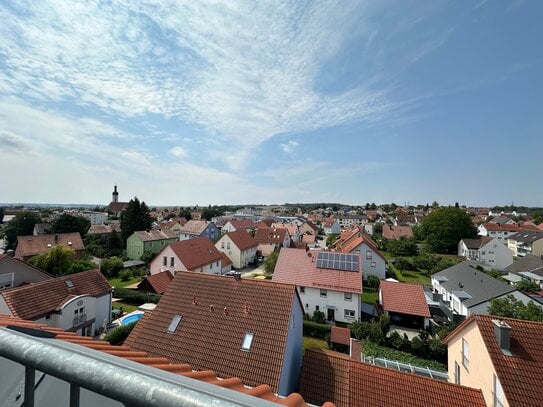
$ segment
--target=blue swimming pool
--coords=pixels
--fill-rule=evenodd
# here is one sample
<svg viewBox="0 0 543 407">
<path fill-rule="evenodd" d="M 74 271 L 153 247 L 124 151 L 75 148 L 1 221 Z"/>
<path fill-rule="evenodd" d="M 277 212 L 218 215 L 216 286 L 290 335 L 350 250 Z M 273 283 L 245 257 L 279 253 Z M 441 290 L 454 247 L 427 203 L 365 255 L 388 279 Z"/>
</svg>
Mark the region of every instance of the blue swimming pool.
<svg viewBox="0 0 543 407">
<path fill-rule="evenodd" d="M 143 313 L 139 313 L 135 314 L 129 315 L 123 318 L 122 319 L 122 325 L 127 325 L 134 322 L 138 321 L 143 315 Z"/>
</svg>

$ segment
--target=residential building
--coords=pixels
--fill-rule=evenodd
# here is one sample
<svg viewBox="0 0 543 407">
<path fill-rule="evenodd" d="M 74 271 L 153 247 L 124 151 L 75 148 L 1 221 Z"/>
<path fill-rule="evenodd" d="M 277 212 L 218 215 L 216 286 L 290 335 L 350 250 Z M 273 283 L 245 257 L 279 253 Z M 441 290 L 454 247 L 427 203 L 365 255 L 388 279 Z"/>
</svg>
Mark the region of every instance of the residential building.
<svg viewBox="0 0 543 407">
<path fill-rule="evenodd" d="M 507 240 L 507 245 L 510 250 L 512 250 L 514 256 L 522 257 L 528 254 L 539 256 L 543 255 L 543 231 L 523 231 L 510 236 L 509 236 Z"/>
<path fill-rule="evenodd" d="M 178 230 L 179 240 L 183 240 L 190 239 L 198 237 L 206 237 L 211 240 L 215 240 L 220 234 L 218 229 L 214 223 L 208 221 L 202 220 L 190 220 Z"/>
<path fill-rule="evenodd" d="M 383 238 L 390 240 L 394 240 L 402 238 L 402 237 L 407 238 L 413 238 L 412 226 L 391 226 L 384 223 L 382 234 Z"/>
<path fill-rule="evenodd" d="M 145 277 L 138 285 L 137 290 L 147 293 L 156 294 L 162 295 L 167 289 L 169 285 L 173 279 L 173 274 L 168 270 Z"/>
<path fill-rule="evenodd" d="M 322 226 L 324 231 L 325 235 L 334 234 L 338 234 L 341 232 L 341 228 L 339 224 L 339 223 L 332 219 L 323 222 Z"/>
<path fill-rule="evenodd" d="M 45 253 L 54 246 L 60 245 L 75 251 L 75 258 L 80 258 L 84 255 L 85 247 L 83 242 L 79 233 L 74 233 L 52 234 L 35 236 L 31 235 L 27 236 L 18 236 L 15 249 L 15 257 L 22 260 L 27 261 L 34 256 Z"/>
<path fill-rule="evenodd" d="M 516 282 L 520 281 L 520 279 L 525 279 L 538 283 L 543 290 L 543 256 L 535 256 L 527 253 L 527 255 L 517 260 L 505 269 L 509 274 L 503 277 L 511 281 Z M 519 277 L 511 279 L 510 274 Z"/>
<path fill-rule="evenodd" d="M 267 256 L 276 250 L 282 247 L 290 247 L 290 238 L 288 232 L 285 228 L 257 228 L 254 238 L 258 245 L 257 250 L 258 253 L 263 256 Z"/>
<path fill-rule="evenodd" d="M 279 229 L 282 228 L 286 229 L 290 239 L 291 242 L 298 243 L 301 239 L 301 234 L 299 228 L 299 226 L 295 223 L 275 223 L 270 227 Z"/>
<path fill-rule="evenodd" d="M 500 225 L 515 225 L 516 223 L 515 221 L 508 217 L 499 215 L 497 216 L 495 216 L 493 219 L 489 220 L 489 223 L 492 223 Z M 489 216 L 491 216 L 495 215 L 491 211 Z"/>
<path fill-rule="evenodd" d="M 375 407 L 393 406 L 412 407 L 441 407 L 445 406 L 454 407 L 485 407 L 485 402 L 480 390 L 425 377 L 411 373 L 394 370 L 357 361 L 356 356 L 351 349 L 351 358 L 347 355 L 340 353 L 318 349 L 306 349 L 304 356 L 300 385 L 300 393 L 309 403 L 322 404 L 324 400 L 332 402 L 336 407 L 350 407 L 354 406 Z"/>
<path fill-rule="evenodd" d="M 529 296 L 517 290 L 513 287 L 487 274 L 472 267 L 468 263 L 463 262 L 436 273 L 431 276 L 432 287 L 434 292 L 440 294 L 443 302 L 453 314 L 459 314 L 467 317 L 476 314 L 486 314 L 491 300 L 498 298 L 502 298 L 511 295 L 525 304 L 532 300 Z"/>
<path fill-rule="evenodd" d="M 248 232 L 251 230 L 256 228 L 256 226 L 255 222 L 251 219 L 241 219 L 239 220 L 228 220 L 221 229 L 222 233 L 232 232 L 238 230 L 242 229 Z"/>
<path fill-rule="evenodd" d="M 140 260 L 143 255 L 147 253 L 157 253 L 169 244 L 176 241 L 177 237 L 173 231 L 159 229 L 155 230 L 137 231 L 128 237 L 127 242 L 127 258 L 134 260 Z"/>
<path fill-rule="evenodd" d="M 521 226 L 514 224 L 505 224 L 485 223 L 478 226 L 478 234 L 482 236 L 487 236 L 494 237 L 506 245 L 507 245 L 507 239 L 511 236 L 522 231 L 528 231 L 533 230 L 533 228 L 525 225 Z"/>
<path fill-rule="evenodd" d="M 53 276 L 23 261 L 7 255 L 0 254 L 0 291 L 11 288 L 51 279 Z"/>
<path fill-rule="evenodd" d="M 287 395 L 298 387 L 302 356 L 302 335 L 303 309 L 294 285 L 282 284 L 253 279 L 242 279 L 197 273 L 186 272 L 177 274 L 154 311 L 139 322 L 124 343 L 134 350 L 147 352 L 159 357 L 164 357 L 173 362 L 190 364 L 196 369 L 212 369 L 221 377 L 235 376 L 251 387 L 265 382 L 280 395 Z"/>
<path fill-rule="evenodd" d="M 202 272 L 210 274 L 222 274 L 222 264 L 223 259 L 222 255 L 208 238 L 204 237 L 199 237 L 192 239 L 172 242 L 161 250 L 150 263 L 150 274 L 154 275 L 164 271 L 168 271 L 174 275 L 180 271 L 187 271 Z"/>
<path fill-rule="evenodd" d="M 335 219 L 341 228 L 344 229 L 349 228 L 355 225 L 364 225 L 368 220 L 367 216 L 353 215 L 340 215 L 335 217 Z"/>
<path fill-rule="evenodd" d="M 80 216 L 85 218 L 89 220 L 91 224 L 91 225 L 102 224 L 106 222 L 108 218 L 108 213 L 106 212 L 86 211 L 82 211 L 75 215 Z"/>
<path fill-rule="evenodd" d="M 92 224 L 89 229 L 87 233 L 89 235 L 108 235 L 112 233 L 114 231 L 119 234 L 121 233 L 120 224 L 118 223 L 112 223 L 108 224 Z"/>
<path fill-rule="evenodd" d="M 492 268 L 498 270 L 503 270 L 511 264 L 513 263 L 513 252 L 500 241 L 496 238 L 488 236 L 482 236 L 476 239 L 462 239 L 458 245 L 458 256 L 463 257 L 467 260 L 470 260 Z"/>
<path fill-rule="evenodd" d="M 98 270 L 91 270 L 46 280 L 7 290 L 0 292 L 0 314 L 5 314 L 40 323 L 67 331 L 72 331 L 84 336 L 94 336 L 97 329 L 105 326 L 111 321 L 112 287 Z"/>
<path fill-rule="evenodd" d="M 390 317 L 392 324 L 405 327 L 412 328 L 424 329 L 429 327 L 430 312 L 424 291 L 423 286 L 414 284 L 409 284 L 392 281 L 381 280 L 380 284 L 379 293 L 379 301 L 384 312 Z"/>
<path fill-rule="evenodd" d="M 252 236 L 244 229 L 240 227 L 240 229 L 225 234 L 215 243 L 215 247 L 221 252 L 224 253 L 232 262 L 234 268 L 244 268 L 255 261 L 258 244 Z"/>
<path fill-rule="evenodd" d="M 317 235 L 318 233 L 318 228 L 314 223 L 309 220 L 304 220 L 306 221 L 299 226 L 299 231 L 301 235 L 307 235 L 305 234 L 312 235 Z"/>
<path fill-rule="evenodd" d="M 48 223 L 37 223 L 34 225 L 33 234 L 34 236 L 43 235 L 49 234 L 50 233 L 51 225 Z"/>
<path fill-rule="evenodd" d="M 543 370 L 543 343 L 540 336 L 543 331 L 543 323 L 478 315 L 473 315 L 462 323 L 443 340 L 448 348 L 448 369 L 450 373 L 450 381 L 481 390 L 487 406 L 533 406 L 540 405 L 543 394 L 543 388 L 540 381 Z"/>
<path fill-rule="evenodd" d="M 164 230 L 169 230 L 175 233 L 175 234 L 178 238 L 179 236 L 183 227 L 187 222 L 186 218 L 184 217 L 173 217 L 175 218 L 171 218 L 167 221 L 160 224 L 157 228 L 166 229 Z"/>
<path fill-rule="evenodd" d="M 305 313 L 313 315 L 315 311 L 322 311 L 328 321 L 338 321 L 348 323 L 359 320 L 361 311 L 360 295 L 362 291 L 362 262 L 359 254 L 345 254 L 323 251 L 308 251 L 297 249 L 283 248 L 280 252 L 271 281 L 296 285 L 298 291 L 303 304 Z"/>
</svg>

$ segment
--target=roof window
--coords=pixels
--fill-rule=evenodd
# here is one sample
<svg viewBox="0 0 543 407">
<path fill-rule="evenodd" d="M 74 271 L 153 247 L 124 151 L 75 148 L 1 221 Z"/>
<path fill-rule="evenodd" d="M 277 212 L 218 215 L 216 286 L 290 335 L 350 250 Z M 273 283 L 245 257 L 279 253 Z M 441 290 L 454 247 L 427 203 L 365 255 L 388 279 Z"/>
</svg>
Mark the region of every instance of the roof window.
<svg viewBox="0 0 543 407">
<path fill-rule="evenodd" d="M 73 281 L 69 279 L 64 281 L 65 285 L 69 288 L 73 288 L 74 286 L 73 282 L 71 282 Z"/>
<path fill-rule="evenodd" d="M 174 315 L 167 329 L 167 332 L 170 333 L 174 333 L 176 330 L 182 319 L 182 316 L 180 315 Z"/>
<path fill-rule="evenodd" d="M 247 332 L 244 337 L 241 348 L 241 350 L 246 351 L 250 351 L 251 345 L 252 347 L 252 342 L 254 337 L 254 333 Z"/>
</svg>

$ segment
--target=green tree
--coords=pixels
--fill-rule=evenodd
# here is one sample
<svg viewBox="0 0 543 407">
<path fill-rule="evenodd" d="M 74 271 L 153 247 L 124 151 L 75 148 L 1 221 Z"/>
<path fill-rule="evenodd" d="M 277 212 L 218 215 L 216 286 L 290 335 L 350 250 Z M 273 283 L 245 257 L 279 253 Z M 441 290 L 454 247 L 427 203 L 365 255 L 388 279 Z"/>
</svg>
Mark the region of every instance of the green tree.
<svg viewBox="0 0 543 407">
<path fill-rule="evenodd" d="M 111 257 L 102 260 L 100 268 L 101 272 L 108 278 L 117 277 L 123 269 L 123 262 L 121 258 L 115 257 Z"/>
<path fill-rule="evenodd" d="M 58 276 L 69 274 L 75 255 L 74 251 L 61 245 L 56 245 L 46 252 L 31 258 L 29 262 L 33 265 L 53 275 Z"/>
<path fill-rule="evenodd" d="M 4 231 L 7 240 L 6 249 L 13 249 L 18 236 L 23 236 L 32 235 L 34 228 L 35 224 L 41 222 L 41 218 L 39 214 L 33 212 L 25 211 L 17 213 L 15 216 L 8 224 L 5 228 Z"/>
<path fill-rule="evenodd" d="M 472 238 L 477 235 L 477 231 L 471 220 L 470 216 L 463 210 L 459 208 L 449 207 L 445 207 L 436 210 L 429 214 L 421 223 L 417 229 L 418 237 L 426 242 L 427 246 L 434 252 L 452 254 L 456 253 L 458 242 L 463 238 Z"/>
<path fill-rule="evenodd" d="M 0 225 L 3 224 L 4 212 L 4 208 L 0 207 Z"/>
<path fill-rule="evenodd" d="M 266 258 L 263 264 L 266 274 L 273 274 L 277 261 L 279 255 L 279 251 L 274 251 Z"/>
<path fill-rule="evenodd" d="M 540 288 L 538 284 L 532 281 L 524 279 L 521 280 L 515 284 L 515 286 L 518 290 L 526 292 L 535 292 L 540 290 Z"/>
<path fill-rule="evenodd" d="M 67 213 L 64 213 L 52 222 L 51 227 L 51 231 L 54 233 L 66 233 L 79 232 L 82 237 L 85 236 L 90 227 L 90 222 L 88 219 L 81 216 L 74 216 Z"/>
<path fill-rule="evenodd" d="M 333 244 L 337 239 L 339 235 L 337 234 L 329 234 L 326 240 L 326 245 L 329 246 Z"/>
<path fill-rule="evenodd" d="M 516 299 L 513 295 L 509 295 L 504 298 L 492 299 L 488 308 L 488 314 L 500 317 L 520 319 L 534 321 L 543 322 L 543 309 L 532 301 L 529 301 L 528 304 L 524 304 L 521 300 Z"/>
<path fill-rule="evenodd" d="M 149 209 L 143 200 L 140 204 L 140 200 L 136 197 L 130 200 L 125 211 L 122 212 L 121 219 L 121 234 L 123 243 L 123 247 L 127 239 L 131 235 L 136 231 L 140 231 L 150 229 L 152 224 L 152 220 Z"/>
<path fill-rule="evenodd" d="M 418 249 L 414 239 L 410 238 L 402 237 L 400 239 L 387 241 L 386 245 L 387 251 L 396 256 L 416 256 L 418 252 Z"/>
</svg>

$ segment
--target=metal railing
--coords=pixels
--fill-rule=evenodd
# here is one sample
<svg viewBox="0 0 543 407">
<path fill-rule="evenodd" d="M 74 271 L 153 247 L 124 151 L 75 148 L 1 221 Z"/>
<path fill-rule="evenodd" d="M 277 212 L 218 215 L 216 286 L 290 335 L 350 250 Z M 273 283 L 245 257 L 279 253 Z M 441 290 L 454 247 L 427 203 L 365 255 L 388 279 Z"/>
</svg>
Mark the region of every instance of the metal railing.
<svg viewBox="0 0 543 407">
<path fill-rule="evenodd" d="M 221 406 L 231 407 L 238 406 L 273 407 L 274 403 L 242 393 L 164 371 L 73 344 L 50 338 L 36 337 L 7 328 L 0 328 L 0 356 L 23 365 L 25 370 L 24 399 L 24 407 L 34 407 L 36 386 L 35 379 L 37 371 L 64 381 L 70 384 L 69 397 L 71 407 L 80 407 L 80 389 L 83 388 L 130 406 L 186 407 Z M 36 331 L 37 335 L 43 335 L 43 331 Z"/>
<path fill-rule="evenodd" d="M 73 320 L 72 326 L 74 326 L 74 327 L 86 322 L 87 320 L 87 316 L 86 314 L 82 314 L 82 315 L 74 317 Z"/>
</svg>

